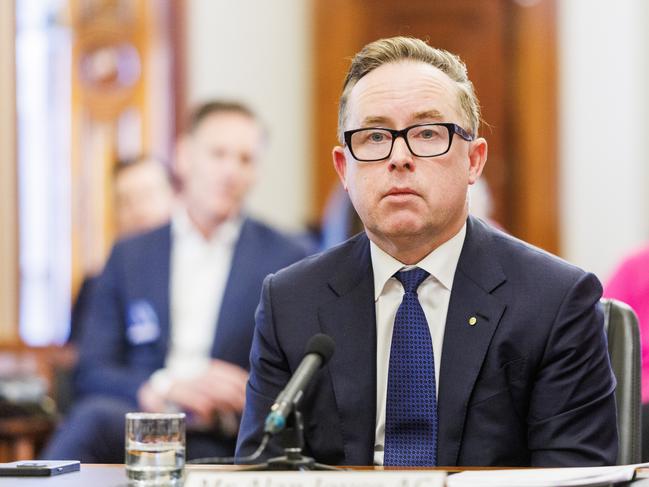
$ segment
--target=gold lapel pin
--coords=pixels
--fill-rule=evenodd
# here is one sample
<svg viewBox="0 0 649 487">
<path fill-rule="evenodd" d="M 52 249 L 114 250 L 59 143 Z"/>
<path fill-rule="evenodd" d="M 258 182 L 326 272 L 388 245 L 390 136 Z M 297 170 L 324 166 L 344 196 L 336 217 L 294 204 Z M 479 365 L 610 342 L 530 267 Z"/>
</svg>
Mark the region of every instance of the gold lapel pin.
<svg viewBox="0 0 649 487">
<path fill-rule="evenodd" d="M 470 316 L 468 323 L 472 326 L 476 325 L 477 321 L 477 318 L 473 316 L 471 318 Z"/>
</svg>

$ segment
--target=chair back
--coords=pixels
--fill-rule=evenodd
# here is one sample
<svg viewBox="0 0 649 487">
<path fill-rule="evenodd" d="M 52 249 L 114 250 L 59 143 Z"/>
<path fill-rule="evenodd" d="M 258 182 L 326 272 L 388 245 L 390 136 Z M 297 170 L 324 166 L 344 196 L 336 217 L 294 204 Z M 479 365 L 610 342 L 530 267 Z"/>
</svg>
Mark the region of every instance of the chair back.
<svg viewBox="0 0 649 487">
<path fill-rule="evenodd" d="M 608 347 L 612 368 L 617 381 L 617 388 L 615 393 L 617 409 L 617 421 L 619 440 L 618 465 L 640 463 L 641 457 L 641 359 L 639 329 L 637 317 L 632 309 L 623 302 L 612 299 L 602 299 L 601 304 L 605 319 L 605 328 L 608 339 Z"/>
</svg>

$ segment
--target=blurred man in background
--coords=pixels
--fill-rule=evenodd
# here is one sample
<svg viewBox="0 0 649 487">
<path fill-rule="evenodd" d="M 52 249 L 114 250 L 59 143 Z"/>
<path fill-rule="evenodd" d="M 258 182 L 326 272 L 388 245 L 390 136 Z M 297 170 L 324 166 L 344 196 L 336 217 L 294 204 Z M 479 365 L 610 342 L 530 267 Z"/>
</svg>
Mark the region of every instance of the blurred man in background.
<svg viewBox="0 0 649 487">
<path fill-rule="evenodd" d="M 169 221 L 173 199 L 173 190 L 168 171 L 163 162 L 153 157 L 144 155 L 133 159 L 118 162 L 113 174 L 114 207 L 116 238 L 119 239 L 138 234 L 160 226 Z M 72 308 L 69 343 L 76 343 L 80 337 L 82 324 L 89 305 L 93 288 L 97 280 L 96 276 L 90 275 L 84 279 Z"/>
<path fill-rule="evenodd" d="M 79 459 L 84 462 L 123 463 L 124 413 L 137 409 L 155 412 L 183 410 L 188 413 L 187 458 L 232 455 L 243 404 L 249 353 L 254 325 L 254 314 L 264 276 L 304 257 L 306 252 L 298 243 L 242 213 L 244 200 L 255 181 L 258 163 L 266 141 L 263 127 L 249 108 L 240 104 L 215 101 L 202 105 L 191 116 L 188 132 L 179 143 L 176 171 L 181 185 L 178 204 L 170 224 L 116 244 L 97 286 L 81 339 L 77 386 L 81 398 L 44 453 L 46 458 Z"/>
<path fill-rule="evenodd" d="M 149 156 L 143 156 L 135 159 L 121 162 L 115 169 L 114 179 L 116 234 L 121 238 L 139 233 L 159 226 L 168 221 L 170 216 L 173 198 L 173 191 L 168 171 L 161 161 Z"/>
</svg>

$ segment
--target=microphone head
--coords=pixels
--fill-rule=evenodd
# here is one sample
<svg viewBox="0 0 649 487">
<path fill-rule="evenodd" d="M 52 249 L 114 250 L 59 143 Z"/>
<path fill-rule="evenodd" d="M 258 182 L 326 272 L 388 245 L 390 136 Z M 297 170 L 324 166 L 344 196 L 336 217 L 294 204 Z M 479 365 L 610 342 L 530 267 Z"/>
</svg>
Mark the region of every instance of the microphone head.
<svg viewBox="0 0 649 487">
<path fill-rule="evenodd" d="M 330 359 L 334 352 L 335 343 L 331 337 L 325 334 L 315 334 L 308 342 L 305 349 L 305 355 L 312 353 L 315 353 L 321 356 L 322 360 L 322 365 L 325 365 Z"/>
</svg>

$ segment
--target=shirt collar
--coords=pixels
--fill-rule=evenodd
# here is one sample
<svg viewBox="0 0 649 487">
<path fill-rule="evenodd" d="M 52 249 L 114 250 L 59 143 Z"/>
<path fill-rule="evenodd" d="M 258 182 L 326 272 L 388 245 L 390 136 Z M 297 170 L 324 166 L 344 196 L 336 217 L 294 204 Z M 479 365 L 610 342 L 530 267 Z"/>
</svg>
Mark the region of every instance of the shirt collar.
<svg viewBox="0 0 649 487">
<path fill-rule="evenodd" d="M 184 206 L 179 205 L 174 209 L 171 219 L 172 232 L 175 238 L 189 238 L 196 239 L 207 244 L 211 244 L 217 242 L 228 244 L 233 244 L 238 238 L 244 219 L 240 216 L 228 219 L 221 224 L 209 239 L 206 239 L 200 231 L 196 227 L 189 217 L 187 210 Z"/>
<path fill-rule="evenodd" d="M 374 242 L 370 241 L 370 248 L 374 279 L 375 302 L 379 298 L 388 280 L 397 272 L 403 268 L 418 267 L 425 270 L 442 284 L 446 289 L 451 290 L 456 269 L 464 242 L 466 234 L 466 222 L 457 234 L 434 250 L 413 266 L 408 266 L 402 263 L 378 247 Z"/>
</svg>

